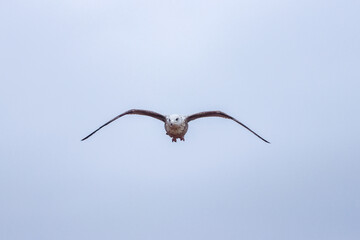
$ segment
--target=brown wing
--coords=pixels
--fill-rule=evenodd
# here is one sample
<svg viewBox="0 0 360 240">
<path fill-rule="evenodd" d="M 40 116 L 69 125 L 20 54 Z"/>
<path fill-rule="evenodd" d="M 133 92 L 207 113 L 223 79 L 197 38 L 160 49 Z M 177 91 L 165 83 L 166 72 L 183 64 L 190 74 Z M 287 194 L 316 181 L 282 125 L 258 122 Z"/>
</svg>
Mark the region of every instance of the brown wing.
<svg viewBox="0 0 360 240">
<path fill-rule="evenodd" d="M 142 115 L 149 116 L 155 118 L 164 122 L 166 121 L 166 117 L 158 113 L 151 111 L 136 109 L 132 109 L 123 113 L 112 119 L 106 123 L 101 126 L 93 132 L 81 140 L 82 141 L 86 140 L 88 138 L 94 134 L 102 128 L 114 121 L 121 117 L 125 115 L 132 114 Z"/>
<path fill-rule="evenodd" d="M 271 143 L 269 142 L 260 136 L 244 124 L 239 121 L 236 119 L 220 111 L 204 111 L 206 112 L 202 112 L 187 116 L 186 121 L 189 122 L 196 119 L 206 117 L 220 117 L 233 120 L 239 124 L 244 127 L 262 140 L 267 143 Z"/>
</svg>

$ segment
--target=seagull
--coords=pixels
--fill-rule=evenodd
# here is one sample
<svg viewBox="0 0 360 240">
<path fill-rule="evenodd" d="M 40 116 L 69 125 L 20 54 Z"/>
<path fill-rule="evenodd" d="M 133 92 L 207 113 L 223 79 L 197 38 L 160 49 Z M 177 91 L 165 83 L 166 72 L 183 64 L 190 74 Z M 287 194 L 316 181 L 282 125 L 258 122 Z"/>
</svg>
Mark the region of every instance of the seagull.
<svg viewBox="0 0 360 240">
<path fill-rule="evenodd" d="M 219 111 L 205 111 L 190 115 L 189 116 L 176 114 L 164 115 L 152 111 L 137 109 L 131 109 L 117 116 L 104 124 L 84 138 L 80 141 L 83 141 L 87 139 L 98 131 L 102 128 L 116 120 L 125 115 L 129 115 L 133 114 L 140 115 L 149 116 L 164 122 L 165 126 L 166 134 L 172 138 L 172 142 L 177 142 L 177 139 L 180 139 L 181 141 L 185 141 L 184 137 L 187 132 L 188 128 L 188 123 L 199 118 L 208 117 L 220 117 L 233 120 L 248 130 L 256 136 L 265 142 L 270 143 L 252 130 L 244 124 L 232 117 L 223 112 Z"/>
</svg>

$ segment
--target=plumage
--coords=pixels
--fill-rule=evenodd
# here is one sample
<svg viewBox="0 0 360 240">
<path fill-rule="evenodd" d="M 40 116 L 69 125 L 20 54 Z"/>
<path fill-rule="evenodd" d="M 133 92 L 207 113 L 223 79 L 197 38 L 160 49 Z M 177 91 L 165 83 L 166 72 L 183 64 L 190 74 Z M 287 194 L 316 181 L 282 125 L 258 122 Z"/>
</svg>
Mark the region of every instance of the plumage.
<svg viewBox="0 0 360 240">
<path fill-rule="evenodd" d="M 123 116 L 129 114 L 133 114 L 149 116 L 155 118 L 164 122 L 166 121 L 166 117 L 158 113 L 152 111 L 136 109 L 131 109 L 117 116 L 101 126 L 86 137 L 81 140 L 82 141 L 86 140 L 88 138 L 94 134 L 102 128 L 114 121 Z"/>
<path fill-rule="evenodd" d="M 245 128 L 258 137 L 264 141 L 268 143 L 270 143 L 269 142 L 260 136 L 244 124 L 239 121 L 236 119 L 220 111 L 204 111 L 206 112 L 202 112 L 191 115 L 187 117 L 187 122 L 189 122 L 196 119 L 206 117 L 220 117 L 233 120 Z"/>
<path fill-rule="evenodd" d="M 178 138 L 183 141 L 185 140 L 184 137 L 188 129 L 188 123 L 199 118 L 210 117 L 220 117 L 233 120 L 248 130 L 256 136 L 265 142 L 270 143 L 252 130 L 244 124 L 227 114 L 220 111 L 209 111 L 201 112 L 187 116 L 175 114 L 167 115 L 163 115 L 152 111 L 136 109 L 131 109 L 117 116 L 104 124 L 90 134 L 81 140 L 83 141 L 85 140 L 107 125 L 121 117 L 125 115 L 132 114 L 143 115 L 152 117 L 162 121 L 165 123 L 166 134 L 170 136 L 173 142 L 176 142 Z"/>
</svg>

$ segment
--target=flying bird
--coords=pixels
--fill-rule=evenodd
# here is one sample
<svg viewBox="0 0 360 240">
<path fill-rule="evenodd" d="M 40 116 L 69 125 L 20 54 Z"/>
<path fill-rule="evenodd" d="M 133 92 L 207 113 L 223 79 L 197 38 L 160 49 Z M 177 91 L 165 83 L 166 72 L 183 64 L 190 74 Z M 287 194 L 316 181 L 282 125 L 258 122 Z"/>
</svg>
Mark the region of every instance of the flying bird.
<svg viewBox="0 0 360 240">
<path fill-rule="evenodd" d="M 87 136 L 81 140 L 82 142 L 94 134 L 102 128 L 116 120 L 122 116 L 132 114 L 143 115 L 155 118 L 159 120 L 164 122 L 165 126 L 166 134 L 172 138 L 172 142 L 176 142 L 178 138 L 182 141 L 185 141 L 184 137 L 187 132 L 188 128 L 188 123 L 199 118 L 208 117 L 220 117 L 233 120 L 248 130 L 266 143 L 270 143 L 252 130 L 244 124 L 232 117 L 220 111 L 209 111 L 201 112 L 187 116 L 178 114 L 164 115 L 152 111 L 136 109 L 131 109 L 117 116 L 104 124 Z"/>
</svg>

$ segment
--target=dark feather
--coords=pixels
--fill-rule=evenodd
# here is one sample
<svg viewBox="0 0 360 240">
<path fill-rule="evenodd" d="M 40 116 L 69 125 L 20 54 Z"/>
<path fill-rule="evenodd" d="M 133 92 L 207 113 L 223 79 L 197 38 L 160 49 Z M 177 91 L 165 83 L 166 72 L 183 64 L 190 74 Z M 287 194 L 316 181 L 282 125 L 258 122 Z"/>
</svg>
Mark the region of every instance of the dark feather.
<svg viewBox="0 0 360 240">
<path fill-rule="evenodd" d="M 239 121 L 236 119 L 220 111 L 204 111 L 206 112 L 201 112 L 191 115 L 186 118 L 186 121 L 189 122 L 199 118 L 208 117 L 220 117 L 233 120 L 251 132 L 262 140 L 267 143 L 271 143 L 269 142 L 260 136 L 244 124 Z"/>
<path fill-rule="evenodd" d="M 94 134 L 102 128 L 114 121 L 121 117 L 125 115 L 132 114 L 142 115 L 149 116 L 155 118 L 164 122 L 166 121 L 166 117 L 158 113 L 152 111 L 136 109 L 132 109 L 130 110 L 125 112 L 117 116 L 101 126 L 93 132 L 81 140 L 82 141 L 86 140 L 88 138 Z"/>
</svg>

